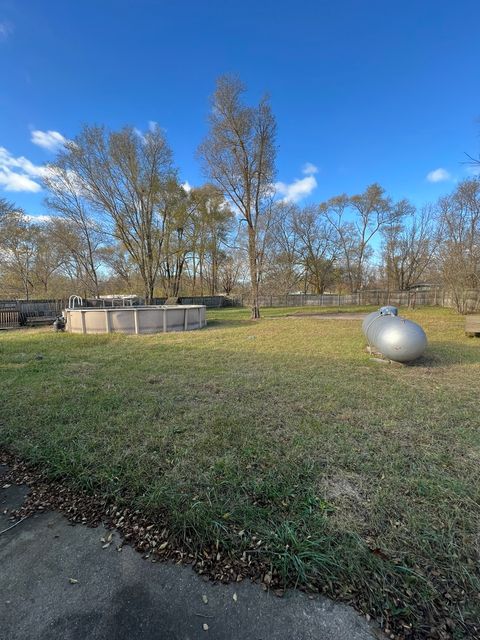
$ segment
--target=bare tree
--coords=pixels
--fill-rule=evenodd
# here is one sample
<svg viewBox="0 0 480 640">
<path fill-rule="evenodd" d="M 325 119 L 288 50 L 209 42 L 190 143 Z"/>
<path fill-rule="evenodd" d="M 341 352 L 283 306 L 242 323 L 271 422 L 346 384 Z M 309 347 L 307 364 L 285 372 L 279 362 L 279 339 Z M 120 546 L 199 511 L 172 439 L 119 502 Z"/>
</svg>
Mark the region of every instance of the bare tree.
<svg viewBox="0 0 480 640">
<path fill-rule="evenodd" d="M 35 236 L 32 226 L 23 210 L 4 199 L 0 199 L 0 266 L 3 272 L 3 279 L 10 293 L 16 295 L 20 293 L 28 300 L 33 287 L 33 268 L 35 252 Z"/>
<path fill-rule="evenodd" d="M 102 261 L 101 256 L 103 245 L 103 234 L 97 234 L 94 227 L 85 234 L 81 233 L 77 224 L 69 218 L 59 216 L 52 218 L 49 226 L 52 242 L 58 244 L 62 269 L 73 286 L 78 287 L 84 297 L 92 296 L 97 298 L 100 293 L 100 284 L 99 273 Z"/>
<path fill-rule="evenodd" d="M 340 249 L 350 290 L 353 293 L 361 289 L 365 279 L 366 264 L 371 254 L 371 243 L 374 237 L 386 226 L 402 219 L 408 209 L 408 203 L 404 200 L 394 205 L 389 197 L 385 197 L 385 190 L 379 184 L 372 184 L 361 194 L 350 197 L 343 195 L 335 197 L 328 201 L 325 206 L 325 215 L 335 231 L 337 243 Z"/>
<path fill-rule="evenodd" d="M 229 236 L 233 226 L 234 216 L 224 199 L 223 193 L 215 185 L 207 184 L 201 187 L 194 189 L 190 192 L 191 203 L 194 208 L 194 219 L 193 242 L 191 258 L 192 266 L 192 277 L 193 289 L 195 289 L 198 274 L 200 284 L 200 295 L 204 295 L 204 286 L 212 296 L 217 292 L 219 285 L 219 276 L 220 262 L 224 260 Z"/>
<path fill-rule="evenodd" d="M 275 146 L 276 124 L 267 97 L 263 98 L 256 107 L 247 106 L 241 101 L 246 88 L 238 79 L 226 76 L 219 78 L 212 101 L 212 109 L 209 117 L 210 129 L 208 136 L 199 148 L 199 153 L 203 160 L 206 173 L 220 188 L 226 197 L 240 213 L 247 226 L 248 240 L 248 254 L 251 285 L 252 309 L 252 320 L 260 317 L 259 292 L 267 236 L 270 230 L 272 206 L 272 186 L 275 174 Z"/>
<path fill-rule="evenodd" d="M 121 244 L 117 243 L 112 245 L 104 246 L 100 249 L 101 260 L 108 268 L 114 283 L 119 287 L 118 292 L 134 293 L 138 277 L 138 271 L 133 263 L 129 254 Z"/>
<path fill-rule="evenodd" d="M 140 272 L 147 304 L 152 300 L 163 257 L 162 250 L 167 215 L 170 210 L 166 203 L 169 183 L 175 179 L 171 151 L 160 128 L 156 127 L 141 136 L 133 127 L 126 127 L 117 132 L 109 132 L 102 126 L 85 126 L 77 137 L 69 143 L 51 167 L 53 177 L 48 186 L 54 189 L 59 171 L 74 181 L 81 206 L 87 207 L 96 213 L 96 221 L 101 220 L 106 231 L 125 247 Z M 79 205 L 74 201 L 75 215 L 79 213 Z"/>
<path fill-rule="evenodd" d="M 334 230 L 325 215 L 325 206 L 310 206 L 296 211 L 293 218 L 293 229 L 298 239 L 297 248 L 297 256 L 303 269 L 306 288 L 310 287 L 315 294 L 323 294 L 327 286 L 332 283 L 332 278 L 338 250 L 334 241 Z"/>
<path fill-rule="evenodd" d="M 48 209 L 60 216 L 60 219 L 53 219 L 49 229 L 56 241 L 62 244 L 66 252 L 70 252 L 70 256 L 65 255 L 66 263 L 71 259 L 75 260 L 78 278 L 88 292 L 95 297 L 99 297 L 99 278 L 98 274 L 99 262 L 98 256 L 104 237 L 104 232 L 98 219 L 94 216 L 78 175 L 70 167 L 70 156 L 68 151 L 60 154 L 55 163 L 50 165 L 43 178 L 44 183 L 50 194 L 46 199 L 45 203 Z"/>
<path fill-rule="evenodd" d="M 427 205 L 418 212 L 412 207 L 404 221 L 391 224 L 385 227 L 383 231 L 383 259 L 388 287 L 398 290 L 407 290 L 414 284 L 420 281 L 432 263 L 434 254 L 438 244 L 438 239 L 434 209 L 431 205 Z"/>
<path fill-rule="evenodd" d="M 35 225 L 33 229 L 35 240 L 35 252 L 33 264 L 33 269 L 35 284 L 40 286 L 45 297 L 50 294 L 50 284 L 53 276 L 58 273 L 65 263 L 66 259 L 64 247 L 62 241 L 55 232 L 55 221 L 46 221 Z"/>
<path fill-rule="evenodd" d="M 298 251 L 299 247 L 298 237 L 295 232 L 294 225 L 294 217 L 298 209 L 294 204 L 282 201 L 277 201 L 274 206 L 275 210 L 274 220 L 271 229 L 271 236 L 267 246 L 265 272 L 263 290 L 270 294 L 286 295 L 297 289 L 302 279 L 302 269 L 299 263 Z"/>
<path fill-rule="evenodd" d="M 461 314 L 467 311 L 467 302 L 469 290 L 480 290 L 480 179 L 469 179 L 460 183 L 451 195 L 441 198 L 438 204 L 438 217 L 440 225 L 441 241 L 438 259 L 441 272 L 445 283 L 451 291 L 457 309 Z"/>
<path fill-rule="evenodd" d="M 248 265 L 245 264 L 245 256 L 244 252 L 235 249 L 227 254 L 225 254 L 219 265 L 219 281 L 223 291 L 228 297 L 236 288 L 240 281 L 244 281 L 244 274 L 248 272 Z"/>
</svg>

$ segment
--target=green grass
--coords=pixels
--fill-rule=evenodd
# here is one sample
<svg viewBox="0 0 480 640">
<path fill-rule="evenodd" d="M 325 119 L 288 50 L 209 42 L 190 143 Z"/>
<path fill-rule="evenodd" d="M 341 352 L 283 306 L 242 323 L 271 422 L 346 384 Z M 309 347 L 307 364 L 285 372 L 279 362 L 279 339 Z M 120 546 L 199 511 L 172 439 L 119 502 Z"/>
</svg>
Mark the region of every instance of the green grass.
<svg viewBox="0 0 480 640">
<path fill-rule="evenodd" d="M 78 336 L 37 329 L 0 334 L 0 444 L 43 466 L 50 474 L 86 491 L 95 491 L 168 520 L 172 536 L 193 550 L 218 542 L 223 551 L 235 554 L 254 548 L 290 584 L 310 585 L 350 602 L 392 628 L 412 627 L 412 637 L 429 637 L 430 628 L 446 621 L 455 638 L 472 637 L 470 622 L 480 619 L 478 562 L 480 527 L 480 341 L 464 337 L 462 318 L 444 309 L 404 311 L 425 328 L 430 343 L 425 358 L 415 366 L 382 365 L 371 361 L 363 350 L 365 343 L 359 322 L 284 317 L 286 313 L 316 309 L 266 309 L 262 321 L 250 322 L 248 309 L 228 309 L 208 312 L 209 327 L 203 331 L 153 336 Z"/>
</svg>

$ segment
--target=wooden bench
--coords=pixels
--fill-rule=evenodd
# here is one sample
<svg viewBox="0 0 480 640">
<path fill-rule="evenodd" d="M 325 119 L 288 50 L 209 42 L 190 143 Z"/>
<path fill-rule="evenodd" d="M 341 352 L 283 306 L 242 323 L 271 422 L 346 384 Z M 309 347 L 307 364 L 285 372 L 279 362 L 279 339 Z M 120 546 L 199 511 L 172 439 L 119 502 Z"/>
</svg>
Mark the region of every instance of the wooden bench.
<svg viewBox="0 0 480 640">
<path fill-rule="evenodd" d="M 48 325 L 52 325 L 56 318 L 56 316 L 31 316 L 26 319 L 26 324 L 29 326 Z"/>
<path fill-rule="evenodd" d="M 465 331 L 466 335 L 472 337 L 476 336 L 480 336 L 480 315 L 467 315 L 465 318 Z"/>
</svg>

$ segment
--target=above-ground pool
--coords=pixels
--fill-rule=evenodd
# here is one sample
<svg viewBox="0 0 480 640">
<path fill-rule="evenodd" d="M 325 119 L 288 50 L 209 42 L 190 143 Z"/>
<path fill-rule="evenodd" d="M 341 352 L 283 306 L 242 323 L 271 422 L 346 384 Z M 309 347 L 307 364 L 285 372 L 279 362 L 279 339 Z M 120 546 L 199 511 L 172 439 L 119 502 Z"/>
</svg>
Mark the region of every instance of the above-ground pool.
<svg viewBox="0 0 480 640">
<path fill-rule="evenodd" d="M 206 326 L 206 307 L 202 305 L 181 305 L 169 306 L 163 305 L 161 306 L 138 306 L 99 308 L 67 308 L 64 313 L 67 331 L 74 333 L 92 334 L 115 333 L 148 334 L 162 332 L 195 330 Z"/>
</svg>

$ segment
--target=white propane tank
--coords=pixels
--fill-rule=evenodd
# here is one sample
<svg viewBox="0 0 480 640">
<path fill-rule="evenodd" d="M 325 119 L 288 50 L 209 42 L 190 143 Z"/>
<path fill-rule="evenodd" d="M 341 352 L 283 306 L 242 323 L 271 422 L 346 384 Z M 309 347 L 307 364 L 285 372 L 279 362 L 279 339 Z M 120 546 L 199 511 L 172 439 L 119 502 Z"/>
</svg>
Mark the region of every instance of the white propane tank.
<svg viewBox="0 0 480 640">
<path fill-rule="evenodd" d="M 416 323 L 396 315 L 399 311 L 394 307 L 383 307 L 378 311 L 369 314 L 364 320 L 362 326 L 363 331 L 370 345 L 374 347 L 383 355 L 390 360 L 398 362 L 407 362 L 415 360 L 423 354 L 427 345 L 427 338 L 422 328 Z"/>
</svg>

